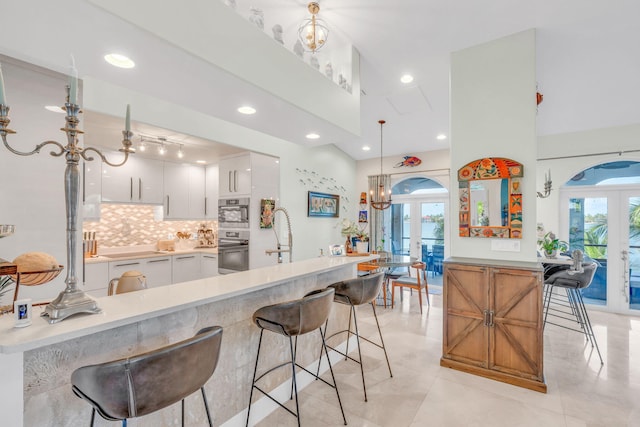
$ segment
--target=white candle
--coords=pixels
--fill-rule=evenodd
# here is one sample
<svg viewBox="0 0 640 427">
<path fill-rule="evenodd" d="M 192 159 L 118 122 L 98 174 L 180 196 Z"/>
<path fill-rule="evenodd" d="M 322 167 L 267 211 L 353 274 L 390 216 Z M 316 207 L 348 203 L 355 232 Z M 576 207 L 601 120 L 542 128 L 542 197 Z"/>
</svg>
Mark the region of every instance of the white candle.
<svg viewBox="0 0 640 427">
<path fill-rule="evenodd" d="M 0 105 L 7 105 L 6 102 L 5 94 L 4 81 L 2 71 L 2 67 L 0 63 Z"/>
<path fill-rule="evenodd" d="M 551 177 L 550 168 L 548 171 L 548 181 L 551 182 Z"/>
<path fill-rule="evenodd" d="M 77 82 L 78 78 L 78 74 L 77 70 L 75 66 L 75 61 L 73 55 L 71 55 L 71 73 L 69 83 L 70 88 L 69 97 L 69 103 L 73 104 L 77 104 L 77 88 L 78 84 Z"/>
<path fill-rule="evenodd" d="M 130 130 L 130 106 L 131 105 L 127 104 L 125 120 L 125 129 L 128 133 Z"/>
</svg>

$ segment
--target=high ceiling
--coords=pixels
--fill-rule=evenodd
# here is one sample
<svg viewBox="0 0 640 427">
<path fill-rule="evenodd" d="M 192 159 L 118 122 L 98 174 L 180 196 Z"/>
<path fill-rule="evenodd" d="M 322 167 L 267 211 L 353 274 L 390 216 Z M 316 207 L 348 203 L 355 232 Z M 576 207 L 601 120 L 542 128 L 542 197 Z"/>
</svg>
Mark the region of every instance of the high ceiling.
<svg viewBox="0 0 640 427">
<path fill-rule="evenodd" d="M 544 99 L 538 111 L 538 132 L 542 135 L 579 131 L 640 122 L 637 101 L 640 97 L 640 24 L 640 2 L 636 0 L 493 0 L 486 2 L 471 0 L 321 0 L 321 14 L 334 33 L 349 39 L 361 54 L 361 136 L 355 136 L 272 97 L 264 91 L 234 77 L 83 0 L 66 0 L 55 2 L 39 0 L 30 2 L 3 2 L 3 24 L 0 28 L 0 53 L 63 72 L 67 70 L 69 54 L 74 54 L 81 77 L 91 76 L 145 93 L 301 144 L 333 143 L 356 160 L 379 156 L 379 119 L 385 119 L 385 156 L 448 148 L 449 140 L 437 141 L 436 135 L 449 132 L 449 59 L 452 52 L 532 28 L 537 30 L 537 80 Z M 265 11 L 276 10 L 298 21 L 307 16 L 306 2 L 299 0 L 264 0 L 259 4 Z M 102 55 L 114 50 L 129 53 L 138 65 L 133 71 L 116 69 L 103 62 Z M 235 105 L 250 98 L 263 106 L 255 116 L 247 117 L 235 113 Z M 297 139 L 312 126 L 323 135 L 322 141 L 313 143 Z M 398 78 L 407 71 L 416 78 L 412 84 L 403 85 Z M 236 0 L 238 10 L 244 10 L 258 2 Z M 420 99 L 399 110 L 399 102 Z M 362 145 L 371 145 L 371 151 L 362 151 Z"/>
</svg>

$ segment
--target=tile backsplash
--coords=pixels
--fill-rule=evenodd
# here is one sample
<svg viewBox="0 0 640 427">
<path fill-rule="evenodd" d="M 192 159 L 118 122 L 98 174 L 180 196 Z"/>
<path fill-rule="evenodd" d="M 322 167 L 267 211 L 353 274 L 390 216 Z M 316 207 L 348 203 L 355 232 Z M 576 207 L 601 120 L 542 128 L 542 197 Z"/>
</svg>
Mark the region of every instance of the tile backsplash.
<svg viewBox="0 0 640 427">
<path fill-rule="evenodd" d="M 118 247 L 140 245 L 156 244 L 158 240 L 167 239 L 169 235 L 174 236 L 177 231 L 196 233 L 200 225 L 205 222 L 215 231 L 217 231 L 217 221 L 208 220 L 176 221 L 162 221 L 162 206 L 147 205 L 101 204 L 100 221 L 83 221 L 83 232 L 95 232 L 100 247 Z"/>
</svg>

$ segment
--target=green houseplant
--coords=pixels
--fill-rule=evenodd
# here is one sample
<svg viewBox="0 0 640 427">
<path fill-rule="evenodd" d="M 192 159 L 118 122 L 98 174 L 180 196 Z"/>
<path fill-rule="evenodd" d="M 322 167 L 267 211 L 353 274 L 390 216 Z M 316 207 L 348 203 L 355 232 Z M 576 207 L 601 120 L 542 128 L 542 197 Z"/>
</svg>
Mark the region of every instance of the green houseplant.
<svg viewBox="0 0 640 427">
<path fill-rule="evenodd" d="M 547 232 L 542 238 L 538 239 L 537 243 L 542 251 L 546 257 L 551 258 L 555 257 L 558 250 L 565 251 L 570 247 L 566 241 L 559 240 L 553 232 Z"/>
</svg>

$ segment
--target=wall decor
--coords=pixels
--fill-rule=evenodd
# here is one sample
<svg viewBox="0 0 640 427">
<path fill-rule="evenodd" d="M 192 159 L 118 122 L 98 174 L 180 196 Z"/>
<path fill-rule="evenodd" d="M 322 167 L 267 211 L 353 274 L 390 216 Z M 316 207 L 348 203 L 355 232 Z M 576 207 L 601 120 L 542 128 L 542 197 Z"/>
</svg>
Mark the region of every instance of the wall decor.
<svg viewBox="0 0 640 427">
<path fill-rule="evenodd" d="M 469 163 L 458 170 L 459 193 L 459 237 L 508 238 L 522 238 L 522 204 L 521 179 L 523 175 L 523 167 L 521 163 L 505 158 L 492 157 L 480 159 Z"/>
<path fill-rule="evenodd" d="M 358 222 L 361 223 L 367 223 L 368 221 L 368 211 L 364 210 L 360 210 L 362 211 L 359 211 L 359 218 Z"/>
<path fill-rule="evenodd" d="M 339 217 L 340 197 L 339 195 L 335 195 L 310 191 L 308 193 L 308 217 L 328 217 L 335 218 Z"/>
<path fill-rule="evenodd" d="M 413 156 L 404 156 L 403 160 L 400 162 L 394 165 L 394 168 L 405 167 L 414 167 L 420 165 L 422 161 L 421 160 L 420 158 Z"/>
<path fill-rule="evenodd" d="M 268 229 L 273 228 L 273 211 L 275 208 L 275 200 L 271 199 L 261 199 L 261 205 L 260 228 L 263 229 Z"/>
</svg>

